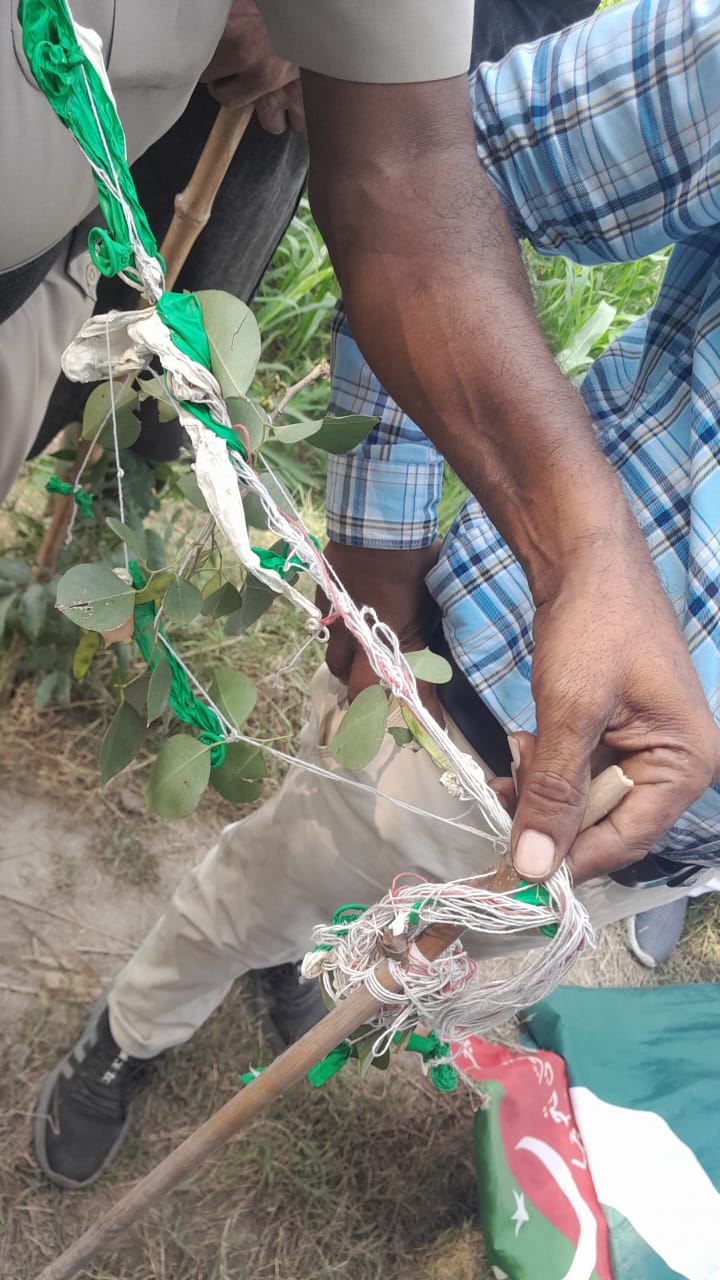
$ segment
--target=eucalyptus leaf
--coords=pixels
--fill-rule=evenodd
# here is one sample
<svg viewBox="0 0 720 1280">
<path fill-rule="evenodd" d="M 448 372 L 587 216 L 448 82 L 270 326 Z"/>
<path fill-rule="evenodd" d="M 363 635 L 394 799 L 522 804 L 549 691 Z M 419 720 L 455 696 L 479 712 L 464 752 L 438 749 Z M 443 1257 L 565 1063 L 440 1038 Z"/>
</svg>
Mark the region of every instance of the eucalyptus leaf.
<svg viewBox="0 0 720 1280">
<path fill-rule="evenodd" d="M 340 766 L 351 771 L 365 768 L 379 752 L 386 729 L 388 712 L 388 699 L 383 689 L 378 685 L 372 685 L 361 692 L 353 701 L 328 745 L 330 753 Z"/>
<path fill-rule="evenodd" d="M 418 651 L 407 652 L 403 655 L 414 674 L 417 680 L 438 684 L 448 683 L 452 678 L 452 669 L 449 662 L 441 656 L 426 648 Z"/>
<path fill-rule="evenodd" d="M 326 416 L 317 431 L 311 435 L 310 442 L 314 447 L 333 454 L 343 454 L 354 448 L 365 438 L 378 422 L 378 418 L 361 415 L 347 415 L 339 417 Z"/>
<path fill-rule="evenodd" d="M 242 396 L 252 382 L 261 353 L 261 343 L 259 331 L 253 314 L 245 304 L 231 294 L 218 290 L 203 290 L 195 293 L 200 305 L 210 350 L 211 368 L 219 384 L 224 397 Z"/>
<path fill-rule="evenodd" d="M 202 609 L 202 595 L 196 586 L 185 579 L 174 577 L 168 587 L 164 597 L 164 614 L 167 621 L 171 624 L 182 627 L 186 626 L 196 618 Z"/>
<path fill-rule="evenodd" d="M 233 727 L 240 730 L 254 709 L 258 697 L 254 682 L 243 673 L 225 669 L 216 672 L 209 691 L 211 697 Z"/>
<path fill-rule="evenodd" d="M 281 424 L 274 427 L 273 432 L 274 436 L 283 443 L 288 444 L 298 443 L 303 440 L 312 439 L 323 428 L 323 420 L 302 419 L 299 421 L 287 424 Z"/>
<path fill-rule="evenodd" d="M 273 475 L 267 471 L 259 471 L 258 477 L 281 511 L 290 516 L 294 516 L 293 504 Z M 247 524 L 251 527 L 258 529 L 267 529 L 267 519 L 263 508 L 258 496 L 250 491 L 243 500 L 243 505 Z"/>
<path fill-rule="evenodd" d="M 60 673 L 57 671 L 52 671 L 43 677 L 37 686 L 34 699 L 34 707 L 36 711 L 41 711 L 44 707 L 48 705 L 56 691 L 58 680 Z"/>
<path fill-rule="evenodd" d="M 96 442 L 105 448 L 112 448 L 114 443 L 110 390 L 110 383 L 103 383 L 92 391 L 86 402 L 83 415 L 81 436 L 88 441 L 94 439 L 102 422 L 105 422 Z M 139 408 L 139 396 L 130 385 L 124 388 L 122 383 L 114 382 L 115 412 L 117 427 L 118 446 L 122 449 L 128 448 L 138 440 L 141 428 L 139 420 L 134 411 Z"/>
<path fill-rule="evenodd" d="M 82 631 L 74 652 L 72 662 L 72 672 L 73 678 L 79 681 L 84 679 L 90 668 L 100 645 L 100 636 L 98 632 L 92 631 Z"/>
<path fill-rule="evenodd" d="M 231 743 L 226 746 L 223 763 L 211 770 L 210 779 L 211 784 L 223 798 L 233 803 L 249 803 L 258 798 L 262 791 L 262 780 L 265 775 L 265 762 L 262 752 L 256 748 L 244 743 Z"/>
<path fill-rule="evenodd" d="M 143 588 L 137 592 L 136 603 L 141 604 L 159 601 L 167 590 L 175 575 L 169 570 L 153 572 Z"/>
<path fill-rule="evenodd" d="M 152 767 L 148 787 L 149 809 L 162 818 L 184 818 L 195 808 L 208 783 L 210 772 L 210 748 L 191 736 L 179 734 L 169 739 L 162 747 Z"/>
<path fill-rule="evenodd" d="M 155 529 L 147 529 L 145 533 L 147 553 L 145 562 L 149 569 L 156 572 L 164 567 L 167 561 L 166 551 L 164 541 L 161 535 Z"/>
<path fill-rule="evenodd" d="M 150 674 L 146 671 L 138 677 L 123 686 L 122 691 L 124 701 L 130 705 L 145 722 Z"/>
<path fill-rule="evenodd" d="M 130 764 L 142 744 L 145 733 L 145 725 L 142 717 L 128 701 L 123 701 L 118 711 L 110 723 L 104 735 L 100 748 L 99 765 L 101 784 L 105 784 Z"/>
<path fill-rule="evenodd" d="M 239 609 L 229 615 L 225 627 L 225 634 L 229 636 L 241 635 L 259 619 L 277 600 L 277 594 L 270 587 L 248 575 L 241 597 L 242 603 Z"/>
<path fill-rule="evenodd" d="M 172 685 L 172 671 L 168 661 L 163 653 L 159 658 L 150 675 L 148 684 L 146 704 L 146 721 L 149 725 L 161 716 L 167 707 Z"/>
<path fill-rule="evenodd" d="M 104 564 L 84 564 L 74 565 L 58 580 L 56 608 L 84 629 L 102 632 L 114 631 L 132 615 L 135 599 L 133 587 Z"/>
<path fill-rule="evenodd" d="M 226 401 L 226 406 L 232 425 L 243 425 L 248 433 L 251 452 L 256 452 L 261 446 L 270 424 L 268 415 L 258 403 L 245 396 L 230 396 Z M 242 440 L 242 434 L 238 437 Z"/>
<path fill-rule="evenodd" d="M 39 583 L 34 583 L 27 587 L 22 596 L 21 605 L 22 618 L 29 637 L 33 640 L 37 640 L 39 636 L 46 618 L 49 602 L 47 586 Z"/>
<path fill-rule="evenodd" d="M 203 598 L 202 615 L 218 618 L 224 617 L 242 608 L 242 597 L 239 591 L 230 582 L 226 582 Z"/>
<path fill-rule="evenodd" d="M 145 532 L 142 527 L 135 529 L 113 517 L 106 517 L 106 523 L 110 530 L 126 544 L 136 559 L 144 564 L 147 563 L 148 550 Z"/>
<path fill-rule="evenodd" d="M 190 471 L 178 479 L 177 486 L 188 501 L 197 508 L 203 511 L 207 511 L 207 505 L 201 492 L 194 472 Z"/>
<path fill-rule="evenodd" d="M 392 737 L 397 747 L 401 748 L 408 745 L 414 741 L 413 735 L 408 728 L 401 727 L 390 727 L 388 730 L 389 735 Z"/>
</svg>

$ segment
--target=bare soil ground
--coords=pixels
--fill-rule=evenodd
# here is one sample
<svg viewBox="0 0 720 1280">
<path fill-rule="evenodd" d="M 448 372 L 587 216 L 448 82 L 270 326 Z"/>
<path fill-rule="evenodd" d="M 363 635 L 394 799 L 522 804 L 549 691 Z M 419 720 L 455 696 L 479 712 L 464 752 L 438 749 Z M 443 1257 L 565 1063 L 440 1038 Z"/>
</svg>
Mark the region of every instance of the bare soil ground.
<svg viewBox="0 0 720 1280">
<path fill-rule="evenodd" d="M 190 1045 L 167 1056 L 159 1081 L 138 1107 L 130 1138 L 117 1164 L 96 1187 L 82 1193 L 64 1192 L 48 1184 L 33 1163 L 29 1145 L 30 1120 L 39 1081 L 81 1028 L 86 1007 L 140 941 L 182 870 L 206 848 L 231 811 L 208 801 L 186 822 L 166 823 L 143 816 L 140 796 L 142 769 L 98 795 L 86 764 L 95 729 L 71 711 L 36 716 L 20 696 L 1 724 L 4 772 L 0 777 L 0 1276 L 4 1280 L 29 1280 L 141 1174 L 145 1173 L 236 1090 L 236 1075 L 265 1056 L 242 982 Z M 427 1087 L 414 1062 L 399 1062 L 387 1073 L 372 1072 L 361 1082 L 351 1068 L 320 1091 L 297 1089 L 131 1231 L 120 1249 L 82 1274 L 101 1280 L 260 1280 L 490 1280 L 474 1218 L 476 1198 L 471 1156 L 472 1101 L 466 1094 L 440 1095 Z M 694 904 L 684 944 L 659 978 L 664 981 L 716 980 L 720 961 L 720 911 L 713 897 Z M 618 930 L 608 930 L 574 977 L 588 984 L 621 985 L 658 980 L 629 957 Z"/>
</svg>

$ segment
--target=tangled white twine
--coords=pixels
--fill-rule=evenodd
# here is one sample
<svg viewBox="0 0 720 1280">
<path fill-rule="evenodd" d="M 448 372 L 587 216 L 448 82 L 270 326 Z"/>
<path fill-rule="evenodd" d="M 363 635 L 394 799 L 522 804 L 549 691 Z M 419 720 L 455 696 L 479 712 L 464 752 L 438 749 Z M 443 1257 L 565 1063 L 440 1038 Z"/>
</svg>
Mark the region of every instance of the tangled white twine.
<svg viewBox="0 0 720 1280">
<path fill-rule="evenodd" d="M 384 1001 L 376 1023 L 382 1029 L 374 1048 L 381 1053 L 396 1033 L 420 1021 L 430 1024 L 444 1039 L 459 1039 L 494 1024 L 549 992 L 564 976 L 579 951 L 593 941 L 587 913 L 573 896 L 569 874 L 563 867 L 547 881 L 548 904 L 524 902 L 513 893 L 495 893 L 467 880 L 438 884 L 396 882 L 387 898 L 364 913 L 341 938 L 336 925 L 318 928 L 314 941 L 333 949 L 312 953 L 312 965 L 321 969 L 324 985 L 340 997 L 363 982 Z M 110 377 L 110 409 L 121 505 L 122 488 L 113 379 L 147 368 L 158 355 L 167 375 L 166 392 L 175 403 L 194 450 L 196 478 L 211 513 L 244 567 L 308 614 L 311 637 L 327 638 L 325 623 L 339 618 L 366 654 L 379 681 L 413 714 L 445 769 L 442 782 L 452 794 L 475 803 L 486 823 L 487 835 L 500 853 L 509 848 L 510 820 L 475 759 L 460 750 L 421 702 L 414 675 L 402 653 L 398 638 L 370 607 L 356 605 L 287 498 L 292 514 L 283 511 L 246 459 L 234 452 L 192 412 L 193 403 L 208 410 L 219 427 L 232 426 L 218 383 L 211 372 L 179 349 L 154 305 L 144 310 L 91 318 L 66 352 L 62 364 L 69 377 L 84 381 Z M 422 928 L 434 920 L 483 934 L 511 934 L 552 925 L 557 931 L 511 979 L 483 981 L 477 966 L 457 940 L 436 960 L 427 962 L 413 941 Z M 240 487 L 258 495 L 270 530 L 288 544 L 287 563 L 301 564 L 327 597 L 331 609 L 327 619 L 281 575 L 263 566 L 249 542 Z M 130 207 L 125 201 L 86 78 L 86 90 L 106 150 L 109 172 L 95 164 L 96 176 L 121 206 L 134 252 L 136 271 L 145 296 L 155 304 L 164 287 L 162 263 L 146 253 Z M 401 990 L 393 995 L 378 983 L 379 941 L 386 927 L 407 938 L 406 964 L 389 958 L 390 969 Z M 112 97 L 97 34 L 75 23 L 77 37 Z M 221 717 L 229 740 L 254 741 L 239 734 Z M 186 672 L 210 707 L 221 714 L 185 666 Z M 334 780 L 368 789 L 360 781 L 327 773 Z M 426 816 L 468 829 L 457 819 L 442 819 L 430 812 Z M 304 760 L 292 758 L 292 763 L 321 772 Z M 286 760 L 291 757 L 258 743 Z"/>
<path fill-rule="evenodd" d="M 495 892 L 482 886 L 482 879 L 429 883 L 398 877 L 388 895 L 351 922 L 317 926 L 312 933 L 316 949 L 304 957 L 303 976 L 319 977 L 332 1000 L 341 999 L 363 985 L 383 1003 L 373 1023 L 380 1030 L 371 1052 L 378 1057 L 390 1047 L 394 1037 L 419 1023 L 431 1027 L 442 1040 L 459 1041 L 498 1025 L 527 1005 L 541 1000 L 561 981 L 581 951 L 595 942 L 587 913 L 573 896 L 569 872 L 563 865 L 546 883 L 548 902 L 525 902 L 513 892 Z M 542 945 L 528 953 L 516 975 L 508 978 L 484 978 L 480 964 L 467 954 L 459 938 L 434 960 L 426 960 L 414 940 L 432 923 L 455 926 L 461 931 L 498 936 L 551 927 L 555 931 Z M 391 993 L 378 979 L 377 972 L 384 962 L 400 990 Z M 407 954 L 400 960 L 389 955 L 385 941 L 389 931 L 394 943 L 407 944 Z"/>
</svg>

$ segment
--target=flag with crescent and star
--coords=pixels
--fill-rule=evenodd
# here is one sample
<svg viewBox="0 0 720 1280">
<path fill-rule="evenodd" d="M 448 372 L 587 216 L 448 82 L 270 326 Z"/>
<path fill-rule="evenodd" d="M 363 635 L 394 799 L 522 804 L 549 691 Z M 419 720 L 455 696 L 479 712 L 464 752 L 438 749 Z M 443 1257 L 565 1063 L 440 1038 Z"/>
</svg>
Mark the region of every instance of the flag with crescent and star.
<svg viewBox="0 0 720 1280">
<path fill-rule="evenodd" d="M 476 1090 L 475 1149 L 481 1217 L 489 1259 L 499 1280 L 720 1280 L 720 985 L 696 985 L 624 989 L 563 987 L 524 1015 L 527 1050 L 513 1051 L 470 1038 L 458 1052 L 457 1065 Z"/>
</svg>

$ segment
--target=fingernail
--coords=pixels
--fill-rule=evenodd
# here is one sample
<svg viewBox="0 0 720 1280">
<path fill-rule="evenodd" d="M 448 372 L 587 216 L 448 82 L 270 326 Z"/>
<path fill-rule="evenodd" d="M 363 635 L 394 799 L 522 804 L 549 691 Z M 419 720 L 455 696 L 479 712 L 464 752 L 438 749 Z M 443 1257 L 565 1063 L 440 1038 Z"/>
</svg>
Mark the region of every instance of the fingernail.
<svg viewBox="0 0 720 1280">
<path fill-rule="evenodd" d="M 530 829 L 526 829 L 521 833 L 515 850 L 514 863 L 516 869 L 520 875 L 531 878 L 543 878 L 550 874 L 555 860 L 555 844 L 551 837 Z"/>
</svg>

